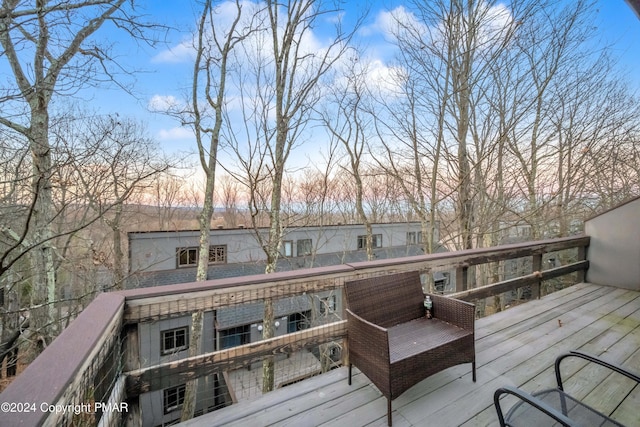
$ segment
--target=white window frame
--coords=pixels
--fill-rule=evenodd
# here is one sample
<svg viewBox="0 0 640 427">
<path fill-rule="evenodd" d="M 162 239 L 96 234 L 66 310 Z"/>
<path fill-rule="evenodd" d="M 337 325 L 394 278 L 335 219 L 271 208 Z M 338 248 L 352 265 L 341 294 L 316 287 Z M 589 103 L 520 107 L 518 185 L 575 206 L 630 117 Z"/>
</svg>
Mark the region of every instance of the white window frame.
<svg viewBox="0 0 640 427">
<path fill-rule="evenodd" d="M 313 244 L 312 239 L 308 238 L 310 239 L 300 239 L 296 241 L 297 256 L 303 256 L 312 255 L 313 249 Z M 302 248 L 303 249 L 301 252 L 301 246 L 305 245 L 303 246 L 306 246 Z"/>
<path fill-rule="evenodd" d="M 161 331 L 161 344 L 160 342 L 161 350 L 161 355 L 165 355 L 172 354 L 188 349 L 189 345 L 189 326 L 180 327 L 164 330 Z M 167 335 L 172 335 L 173 346 L 169 348 L 165 347 Z M 176 335 L 179 331 L 184 338 L 184 343 L 180 345 L 176 345 L 177 340 Z"/>
<path fill-rule="evenodd" d="M 210 245 L 209 248 L 208 264 L 223 264 L 227 263 L 227 244 L 223 245 Z M 212 249 L 214 252 L 214 258 L 212 261 Z M 219 251 L 222 250 L 222 254 L 220 257 Z"/>
<path fill-rule="evenodd" d="M 372 247 L 373 249 L 382 247 L 382 234 L 373 234 L 372 237 Z M 361 235 L 357 236 L 357 249 L 365 249 L 366 247 L 366 235 Z"/>
<path fill-rule="evenodd" d="M 179 410 L 183 406 L 184 402 L 185 395 L 186 389 L 186 385 L 182 384 L 177 386 L 168 388 L 163 390 L 163 405 L 164 413 L 167 414 Z M 169 394 L 172 394 L 175 393 L 175 404 L 169 406 L 168 404 Z"/>
<path fill-rule="evenodd" d="M 177 249 L 177 268 L 192 267 L 197 266 L 198 252 L 198 247 L 181 247 Z M 186 253 L 187 263 L 182 263 L 182 257 L 183 253 Z M 192 252 L 194 256 L 192 261 Z"/>
</svg>

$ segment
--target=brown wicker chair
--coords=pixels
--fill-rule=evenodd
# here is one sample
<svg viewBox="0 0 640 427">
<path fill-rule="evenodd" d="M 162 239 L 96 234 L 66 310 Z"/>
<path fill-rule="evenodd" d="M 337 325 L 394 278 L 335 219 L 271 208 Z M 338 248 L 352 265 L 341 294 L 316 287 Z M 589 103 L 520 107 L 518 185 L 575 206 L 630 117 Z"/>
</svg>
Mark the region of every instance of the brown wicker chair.
<svg viewBox="0 0 640 427">
<path fill-rule="evenodd" d="M 351 381 L 353 364 L 361 370 L 377 387 L 387 399 L 388 425 L 392 426 L 391 401 L 418 382 L 444 369 L 463 363 L 472 363 L 472 378 L 476 381 L 474 334 L 475 309 L 473 304 L 437 295 L 430 295 L 433 302 L 433 319 L 425 318 L 424 299 L 419 272 L 411 272 L 361 279 L 345 283 L 347 303 L 349 366 L 349 385 Z"/>
</svg>

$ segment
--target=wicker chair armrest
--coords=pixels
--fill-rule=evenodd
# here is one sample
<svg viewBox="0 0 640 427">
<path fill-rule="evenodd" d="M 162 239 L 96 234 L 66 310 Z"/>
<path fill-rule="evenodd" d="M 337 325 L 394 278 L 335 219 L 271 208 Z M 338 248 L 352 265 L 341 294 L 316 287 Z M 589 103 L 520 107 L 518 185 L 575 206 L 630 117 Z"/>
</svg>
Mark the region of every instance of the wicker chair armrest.
<svg viewBox="0 0 640 427">
<path fill-rule="evenodd" d="M 433 302 L 433 309 L 434 317 L 467 330 L 474 331 L 475 313 L 475 305 L 471 303 L 440 295 L 429 294 Z"/>
<path fill-rule="evenodd" d="M 567 353 L 558 356 L 555 362 L 555 374 L 559 390 L 564 390 L 563 387 L 560 371 L 560 364 L 563 359 L 570 357 L 578 357 L 607 368 L 611 370 L 627 377 L 635 381 L 640 384 L 640 376 L 633 372 L 622 366 L 605 361 L 593 355 L 583 352 L 573 350 Z"/>
<path fill-rule="evenodd" d="M 348 343 L 349 352 L 357 354 L 359 358 L 379 365 L 379 363 L 388 365 L 390 362 L 388 332 L 387 329 L 368 321 L 354 313 L 350 309 L 346 309 L 347 315 Z"/>
<path fill-rule="evenodd" d="M 504 427 L 513 425 L 507 420 L 505 420 L 502 409 L 500 405 L 500 397 L 504 394 L 510 394 L 529 404 L 554 419 L 562 425 L 568 427 L 577 427 L 581 426 L 538 398 L 515 387 L 510 386 L 506 386 L 496 390 L 494 394 L 494 404 L 498 415 L 500 426 Z"/>
</svg>

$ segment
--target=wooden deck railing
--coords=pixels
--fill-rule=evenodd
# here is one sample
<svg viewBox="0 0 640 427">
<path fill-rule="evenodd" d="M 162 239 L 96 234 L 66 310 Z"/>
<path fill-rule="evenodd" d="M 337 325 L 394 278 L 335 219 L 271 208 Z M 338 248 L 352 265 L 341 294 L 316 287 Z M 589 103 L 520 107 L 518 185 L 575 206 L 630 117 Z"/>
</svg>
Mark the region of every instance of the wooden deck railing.
<svg viewBox="0 0 640 427">
<path fill-rule="evenodd" d="M 580 236 L 437 254 L 373 261 L 285 272 L 132 290 L 100 295 L 80 315 L 0 396 L 0 401 L 14 405 L 14 409 L 23 409 L 24 403 L 35 403 L 35 410 L 27 412 L 0 411 L 0 425 L 13 425 L 20 421 L 22 425 L 76 425 L 80 420 L 83 424 L 118 425 L 123 418 L 131 425 L 139 425 L 141 414 L 139 403 L 141 394 L 159 390 L 197 378 L 245 367 L 263 358 L 342 340 L 346 337 L 346 320 L 336 320 L 296 332 L 239 346 L 147 366 L 141 358 L 141 324 L 186 316 L 197 310 L 212 311 L 245 304 L 329 292 L 341 295 L 344 283 L 350 279 L 414 270 L 425 272 L 440 271 L 455 271 L 456 290 L 455 297 L 467 300 L 483 298 L 531 285 L 533 298 L 539 295 L 542 281 L 577 272 L 576 283 L 582 281 L 590 263 L 585 258 L 590 237 Z M 519 277 L 494 283 L 484 287 L 468 289 L 470 273 L 474 266 L 511 260 L 524 257 L 530 258 L 531 271 Z M 559 267 L 542 269 L 544 253 L 573 250 L 572 260 Z M 88 404 L 93 411 L 97 401 L 110 410 L 94 413 L 79 405 Z M 120 404 L 124 412 L 114 411 L 114 404 Z M 348 357 L 348 351 L 343 351 L 343 357 Z"/>
</svg>

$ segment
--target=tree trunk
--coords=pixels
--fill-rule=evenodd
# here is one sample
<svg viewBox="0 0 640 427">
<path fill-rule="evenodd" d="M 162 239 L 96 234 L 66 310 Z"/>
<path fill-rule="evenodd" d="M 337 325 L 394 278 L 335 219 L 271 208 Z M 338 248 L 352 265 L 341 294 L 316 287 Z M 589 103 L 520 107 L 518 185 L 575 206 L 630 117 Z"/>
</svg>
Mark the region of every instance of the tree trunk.
<svg viewBox="0 0 640 427">
<path fill-rule="evenodd" d="M 36 307 L 31 311 L 32 327 L 36 335 L 38 353 L 51 342 L 56 333 L 54 326 L 56 281 L 54 259 L 54 251 L 52 238 L 53 210 L 51 175 L 51 150 L 48 133 L 49 117 L 45 100 L 38 96 L 31 104 L 32 108 L 30 144 L 34 173 L 32 180 L 32 190 L 36 200 L 31 224 L 29 224 L 30 242 L 42 242 L 38 248 L 30 252 L 32 271 L 32 299 L 31 304 Z"/>
<path fill-rule="evenodd" d="M 367 260 L 374 260 L 373 245 L 372 226 L 364 209 L 363 202 L 364 193 L 362 180 L 358 169 L 359 167 L 359 159 L 356 161 L 352 156 L 352 164 L 353 170 L 352 172 L 354 176 L 356 185 L 356 209 L 361 220 L 364 223 L 366 232 L 365 239 L 365 247 L 367 255 Z"/>
<path fill-rule="evenodd" d="M 189 349 L 189 357 L 193 357 L 199 355 L 201 350 L 201 339 L 203 327 L 203 310 L 198 310 L 192 314 L 192 321 L 190 342 Z M 181 416 L 181 421 L 185 421 L 193 418 L 195 411 L 198 379 L 193 379 L 195 380 L 188 381 L 185 386 L 185 394 Z"/>
<path fill-rule="evenodd" d="M 11 354 L 15 350 L 16 358 L 18 353 L 17 348 L 16 342 L 21 335 L 23 330 L 29 327 L 29 319 L 25 319 L 19 327 L 8 336 L 5 342 L 0 345 L 0 367 L 4 359 L 4 358 Z M 7 371 L 9 368 L 8 363 L 7 365 Z"/>
<path fill-rule="evenodd" d="M 274 334 L 274 313 L 273 300 L 270 298 L 266 298 L 264 302 L 263 331 L 263 339 L 273 338 Z M 266 393 L 273 390 L 275 385 L 274 370 L 274 360 L 273 356 L 266 356 L 263 360 L 263 379 L 262 392 Z"/>
<path fill-rule="evenodd" d="M 114 225 L 112 228 L 113 233 L 114 255 L 114 261 L 113 266 L 115 283 L 114 286 L 116 290 L 120 290 L 124 289 L 124 279 L 125 275 L 124 268 L 124 254 L 122 248 L 121 224 L 123 207 L 121 202 L 114 207 Z"/>
</svg>

